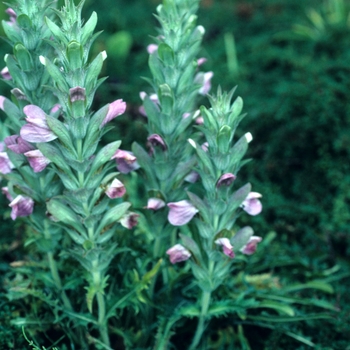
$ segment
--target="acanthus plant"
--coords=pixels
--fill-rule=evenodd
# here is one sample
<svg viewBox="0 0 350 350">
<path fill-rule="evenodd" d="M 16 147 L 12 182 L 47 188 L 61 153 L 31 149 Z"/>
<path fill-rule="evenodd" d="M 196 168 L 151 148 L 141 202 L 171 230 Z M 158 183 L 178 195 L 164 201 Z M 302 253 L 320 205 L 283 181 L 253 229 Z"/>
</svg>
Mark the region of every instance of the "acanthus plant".
<svg viewBox="0 0 350 350">
<path fill-rule="evenodd" d="M 16 277 L 9 283 L 9 298 L 13 298 L 14 290 L 45 301 L 53 313 L 48 322 L 58 324 L 67 345 L 87 349 L 90 343 L 105 349 L 114 349 L 114 342 L 121 337 L 127 349 L 146 348 L 169 349 L 176 327 L 187 329 L 187 318 L 196 317 L 186 334 L 186 349 L 206 348 L 210 335 L 208 324 L 211 318 L 232 313 L 244 321 L 247 309 L 259 307 L 260 303 L 244 292 L 234 301 L 225 288 L 233 279 L 248 256 L 254 254 L 262 238 L 254 235 L 250 227 L 239 228 L 235 220 L 242 214 L 257 215 L 263 210 L 259 193 L 253 192 L 249 184 L 236 188 L 242 181 L 239 172 L 252 135 L 248 132 L 236 141 L 235 134 L 238 125 L 244 116 L 242 99 L 238 97 L 232 102 L 234 90 L 227 94 L 219 88 L 216 95 L 208 96 L 212 107 L 198 109 L 198 97 L 209 94 L 213 72 L 199 72 L 206 59 L 199 57 L 204 28 L 196 25 L 199 0 L 167 0 L 157 8 L 157 18 L 161 26 L 154 43 L 148 47 L 152 91 L 139 93 L 144 105 L 139 110 L 147 119 L 148 136 L 146 149 L 135 143 L 131 151 L 119 149 L 120 140 L 103 146 L 102 136 L 114 128 L 114 119 L 126 111 L 126 103 L 119 98 L 95 112 L 91 108 L 96 90 L 105 79 L 98 78 L 107 55 L 104 51 L 90 60 L 90 48 L 98 34 L 93 34 L 97 21 L 96 12 L 83 24 L 81 12 L 84 1 L 75 7 L 73 0 L 67 0 L 60 11 L 46 2 L 17 0 L 8 11 L 12 20 L 3 23 L 8 39 L 14 49 L 14 55 L 7 55 L 3 76 L 12 88 L 12 100 L 0 97 L 0 108 L 8 115 L 9 134 L 0 153 L 0 171 L 7 182 L 2 191 L 9 201 L 12 220 L 21 217 L 32 228 L 28 240 L 42 266 L 49 266 L 50 273 L 36 268 L 37 279 L 25 265 L 15 270 L 27 282 L 26 287 L 18 287 Z M 130 203 L 123 201 L 123 197 L 129 194 L 120 174 L 126 177 L 135 170 L 134 178 L 147 194 L 146 198 L 137 199 L 144 207 L 130 211 Z M 279 305 L 268 305 L 279 311 Z"/>
</svg>

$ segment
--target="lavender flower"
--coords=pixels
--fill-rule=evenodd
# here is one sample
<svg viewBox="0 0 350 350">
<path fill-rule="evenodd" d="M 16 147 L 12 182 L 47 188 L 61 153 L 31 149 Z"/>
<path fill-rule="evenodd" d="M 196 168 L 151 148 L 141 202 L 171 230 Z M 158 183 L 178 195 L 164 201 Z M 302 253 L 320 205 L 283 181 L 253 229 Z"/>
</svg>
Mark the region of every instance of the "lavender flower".
<svg viewBox="0 0 350 350">
<path fill-rule="evenodd" d="M 194 79 L 194 83 L 202 85 L 198 92 L 199 94 L 204 95 L 208 94 L 211 88 L 211 80 L 213 76 L 213 72 L 210 71 L 205 73 L 201 72 L 197 73 Z"/>
<path fill-rule="evenodd" d="M 232 259 L 233 258 L 235 257 L 234 250 L 233 252 L 233 247 L 230 242 L 228 238 L 220 238 L 216 240 L 215 243 L 216 244 L 223 247 L 223 253 Z"/>
<path fill-rule="evenodd" d="M 102 127 L 107 123 L 112 120 L 116 117 L 124 113 L 126 109 L 126 104 L 122 99 L 118 99 L 110 104 L 109 107 L 107 114 L 103 121 L 102 120 L 101 127 Z"/>
<path fill-rule="evenodd" d="M 15 23 L 17 18 L 17 15 L 15 11 L 11 8 L 7 8 L 5 11 L 10 17 L 10 21 L 13 23 Z"/>
<path fill-rule="evenodd" d="M 146 209 L 155 210 L 155 211 L 160 209 L 164 207 L 165 207 L 165 202 L 162 200 L 158 198 L 149 198 L 148 200 Z"/>
<path fill-rule="evenodd" d="M 147 46 L 147 51 L 150 55 L 151 54 L 158 50 L 158 45 L 154 44 L 151 44 Z"/>
<path fill-rule="evenodd" d="M 128 229 L 132 229 L 133 227 L 137 225 L 138 221 L 139 214 L 133 212 L 129 212 L 121 218 L 120 221 L 119 221 L 122 226 Z"/>
<path fill-rule="evenodd" d="M 201 59 L 200 57 L 197 61 L 198 66 L 200 66 L 204 64 L 206 61 L 207 63 L 207 59 L 203 57 Z"/>
<path fill-rule="evenodd" d="M 11 73 L 10 75 L 9 70 L 7 66 L 5 66 L 0 72 L 0 73 L 4 80 L 11 80 L 12 78 Z"/>
<path fill-rule="evenodd" d="M 181 226 L 187 224 L 193 217 L 198 211 L 192 204 L 190 201 L 186 200 L 181 200 L 183 201 L 167 203 L 169 204 L 166 205 L 170 208 L 168 215 L 168 220 L 172 225 L 177 226 Z"/>
<path fill-rule="evenodd" d="M 1 190 L 2 192 L 6 197 L 9 201 L 12 201 L 13 199 L 10 193 L 9 192 L 7 185 L 6 187 L 2 187 Z"/>
<path fill-rule="evenodd" d="M 166 253 L 167 254 L 169 255 L 170 262 L 173 264 L 184 261 L 188 260 L 191 256 L 191 253 L 184 247 L 180 244 L 176 244 L 176 245 L 167 250 Z"/>
<path fill-rule="evenodd" d="M 262 241 L 262 238 L 258 236 L 251 236 L 247 244 L 239 250 L 244 254 L 248 255 L 252 255 L 255 252 L 257 248 L 257 244 Z"/>
<path fill-rule="evenodd" d="M 259 199 L 257 199 L 262 197 L 263 196 L 259 193 L 255 192 L 250 192 L 247 197 L 243 202 L 241 206 L 242 206 L 243 210 L 247 212 L 250 215 L 254 216 L 259 214 L 262 210 L 262 205 Z"/>
<path fill-rule="evenodd" d="M 85 101 L 86 99 L 86 89 L 78 86 L 70 89 L 69 90 L 69 96 L 70 102 L 81 101 Z"/>
<path fill-rule="evenodd" d="M 121 173 L 126 174 L 130 172 L 139 168 L 140 168 L 136 158 L 132 152 L 118 149 L 116 153 L 113 155 L 111 159 L 116 159 L 117 168 Z"/>
<path fill-rule="evenodd" d="M 147 139 L 150 145 L 151 145 L 151 150 L 153 154 L 153 147 L 155 147 L 160 146 L 164 152 L 167 148 L 167 147 L 163 139 L 160 135 L 156 134 L 151 134 Z"/>
<path fill-rule="evenodd" d="M 42 109 L 37 106 L 33 105 L 26 105 L 23 110 L 27 117 L 26 120 L 28 123 L 23 126 L 20 131 L 20 134 L 23 139 L 29 142 L 34 142 L 32 143 L 41 142 L 48 142 L 53 140 L 57 138 L 57 137 L 51 130 L 48 125 L 46 121 L 46 114 Z"/>
<path fill-rule="evenodd" d="M 34 148 L 31 144 L 24 140 L 21 136 L 17 135 L 13 135 L 5 138 L 4 141 L 7 147 L 12 151 L 17 154 L 23 154 L 29 151 L 34 150 Z"/>
<path fill-rule="evenodd" d="M 183 179 L 186 181 L 190 183 L 193 183 L 197 182 L 200 176 L 196 171 L 192 171 Z"/>
<path fill-rule="evenodd" d="M 15 167 L 10 160 L 6 152 L 0 152 L 0 173 L 2 174 L 6 174 L 11 173 L 12 169 L 15 168 Z"/>
<path fill-rule="evenodd" d="M 217 188 L 219 188 L 223 186 L 230 186 L 236 178 L 236 176 L 234 174 L 230 173 L 226 173 L 221 176 L 217 182 Z"/>
<path fill-rule="evenodd" d="M 17 217 L 29 216 L 33 211 L 34 206 L 34 202 L 32 198 L 20 195 L 18 195 L 9 205 L 12 209 L 11 216 L 12 220 L 16 220 Z"/>
<path fill-rule="evenodd" d="M 39 150 L 32 150 L 25 153 L 24 154 L 27 158 L 30 165 L 36 173 L 39 172 L 43 171 L 46 167 L 51 161 L 43 155 L 41 151 Z"/>
<path fill-rule="evenodd" d="M 126 191 L 125 187 L 122 182 L 115 178 L 110 185 L 109 184 L 105 192 L 108 197 L 112 199 L 122 197 L 126 192 Z"/>
</svg>

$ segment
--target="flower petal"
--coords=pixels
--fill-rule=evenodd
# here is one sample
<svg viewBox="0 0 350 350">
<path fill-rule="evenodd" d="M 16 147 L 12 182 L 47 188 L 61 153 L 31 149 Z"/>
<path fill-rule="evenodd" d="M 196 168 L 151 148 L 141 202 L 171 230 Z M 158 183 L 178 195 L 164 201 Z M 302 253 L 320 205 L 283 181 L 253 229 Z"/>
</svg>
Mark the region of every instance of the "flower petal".
<svg viewBox="0 0 350 350">
<path fill-rule="evenodd" d="M 15 168 L 15 167 L 10 160 L 6 152 L 0 152 L 0 173 L 5 174 L 11 173 L 12 169 Z"/>
<path fill-rule="evenodd" d="M 12 208 L 11 217 L 14 221 L 17 217 L 29 216 L 28 215 L 32 214 L 34 206 L 34 202 L 30 197 L 26 197 L 21 195 L 19 195 L 8 205 Z"/>
<path fill-rule="evenodd" d="M 124 186 L 122 182 L 117 179 L 114 179 L 110 185 L 108 186 L 106 191 L 105 192 L 108 197 L 112 199 L 122 197 L 126 192 L 125 186 Z"/>
<path fill-rule="evenodd" d="M 223 253 L 232 259 L 233 258 L 235 257 L 234 250 L 233 252 L 233 247 L 231 244 L 229 239 L 227 238 L 220 238 L 215 241 L 215 244 L 222 246 L 223 250 Z"/>
<path fill-rule="evenodd" d="M 164 207 L 165 207 L 165 202 L 162 200 L 158 198 L 149 198 L 147 203 L 147 207 L 146 208 L 151 210 L 155 210 L 155 211 L 160 209 Z"/>
<path fill-rule="evenodd" d="M 50 129 L 37 126 L 31 123 L 28 123 L 23 126 L 20 131 L 20 134 L 23 139 L 29 142 L 35 143 L 38 142 L 48 142 L 53 140 L 57 138 L 57 137 Z"/>
<path fill-rule="evenodd" d="M 106 116 L 101 124 L 101 127 L 116 117 L 124 113 L 126 109 L 126 104 L 122 99 L 118 99 L 110 104 L 109 107 L 108 111 Z"/>
<path fill-rule="evenodd" d="M 257 244 L 262 241 L 262 238 L 258 236 L 251 236 L 247 244 L 239 250 L 244 254 L 248 255 L 252 255 L 255 252 L 257 248 Z"/>
<path fill-rule="evenodd" d="M 170 208 L 168 215 L 168 220 L 172 225 L 177 226 L 181 226 L 187 224 L 193 217 L 198 211 L 192 204 L 190 201 L 186 200 L 181 200 L 183 201 L 167 203 L 169 204 L 166 205 Z"/>
<path fill-rule="evenodd" d="M 28 152 L 24 153 L 28 160 L 30 165 L 36 173 L 39 172 L 43 171 L 51 161 L 43 155 L 41 151 L 39 150 L 33 150 Z"/>
<path fill-rule="evenodd" d="M 191 257 L 191 253 L 184 247 L 180 244 L 176 244 L 176 245 L 167 250 L 166 254 L 168 254 L 171 263 L 174 264 L 178 262 L 186 261 L 187 260 Z"/>
<path fill-rule="evenodd" d="M 49 129 L 46 120 L 46 115 L 44 111 L 40 108 L 38 106 L 32 105 L 28 105 L 23 108 L 23 111 L 27 117 L 26 116 L 26 121 L 29 123 L 33 124 L 36 126 Z"/>
</svg>

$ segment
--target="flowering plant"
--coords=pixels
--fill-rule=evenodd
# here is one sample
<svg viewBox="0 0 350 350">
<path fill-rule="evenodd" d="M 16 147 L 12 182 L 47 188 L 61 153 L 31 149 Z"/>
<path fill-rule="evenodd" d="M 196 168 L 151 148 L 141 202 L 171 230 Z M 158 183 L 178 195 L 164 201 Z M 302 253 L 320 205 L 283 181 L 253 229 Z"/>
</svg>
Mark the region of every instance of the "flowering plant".
<svg viewBox="0 0 350 350">
<path fill-rule="evenodd" d="M 258 215 L 262 211 L 261 196 L 240 178 L 239 171 L 247 162 L 244 157 L 252 138 L 249 132 L 236 138 L 236 130 L 243 117 L 243 100 L 239 97 L 232 101 L 235 89 L 228 93 L 218 88 L 216 94 L 210 95 L 212 72 L 200 72 L 205 59 L 199 57 L 200 47 L 205 30 L 196 24 L 199 0 L 168 0 L 157 7 L 157 18 L 161 27 L 154 43 L 149 46 L 150 91 L 139 93 L 143 104 L 139 111 L 147 118 L 146 126 L 148 134 L 146 148 L 134 142 L 131 151 L 120 149 L 121 140 L 103 144 L 102 136 L 115 128 L 115 119 L 126 111 L 126 103 L 119 98 L 96 111 L 92 107 L 96 90 L 105 79 L 99 77 L 107 53 L 103 51 L 91 59 L 90 49 L 98 34 L 93 34 L 98 19 L 95 11 L 85 23 L 80 16 L 84 0 L 77 6 L 70 0 L 59 10 L 47 1 L 17 0 L 8 11 L 11 20 L 2 24 L 15 54 L 6 56 L 3 76 L 11 87 L 12 101 L 1 96 L 0 107 L 6 114 L 9 130 L 0 154 L 0 171 L 7 182 L 2 191 L 9 201 L 13 221 L 22 216 L 28 228 L 27 245 L 31 246 L 38 263 L 31 269 L 29 260 L 16 265 L 16 277 L 8 281 L 8 298 L 34 298 L 43 301 L 40 311 L 48 326 L 55 324 L 66 345 L 71 347 L 113 349 L 120 340 L 129 349 L 144 348 L 165 349 L 177 344 L 176 329 L 183 334 L 189 349 L 209 348 L 211 336 L 219 330 L 207 327 L 213 318 L 230 316 L 235 320 L 238 334 L 242 334 L 241 322 L 250 318 L 250 309 L 272 309 L 293 318 L 295 310 L 281 301 L 269 301 L 267 296 L 244 288 L 246 282 L 240 273 L 263 240 L 248 226 L 240 227 L 237 220 L 241 214 Z M 131 185 L 130 172 L 145 195 L 136 199 L 129 194 Z M 202 96 L 209 96 L 210 107 L 198 106 Z M 29 316 L 21 323 L 29 327 Z M 36 314 L 28 305 L 28 315 Z"/>
</svg>

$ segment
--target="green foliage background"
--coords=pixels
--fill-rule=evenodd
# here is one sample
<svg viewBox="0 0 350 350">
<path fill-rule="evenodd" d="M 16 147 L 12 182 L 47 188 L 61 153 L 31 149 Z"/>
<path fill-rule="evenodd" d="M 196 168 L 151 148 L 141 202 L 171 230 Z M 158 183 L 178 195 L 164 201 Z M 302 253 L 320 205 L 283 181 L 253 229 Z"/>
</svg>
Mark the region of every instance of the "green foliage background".
<svg viewBox="0 0 350 350">
<path fill-rule="evenodd" d="M 203 69 L 214 71 L 213 88 L 221 85 L 226 91 L 238 84 L 238 94 L 243 97 L 248 115 L 240 127 L 243 133 L 248 130 L 255 136 L 249 151 L 253 159 L 239 175 L 252 181 L 254 190 L 263 194 L 264 211 L 258 218 L 248 218 L 258 235 L 266 236 L 267 232 L 276 231 L 276 238 L 260 258 L 267 271 L 276 273 L 281 280 L 300 281 L 327 276 L 331 268 L 339 269 L 345 277 L 340 281 L 334 281 L 335 294 L 328 298 L 340 309 L 332 322 L 319 321 L 313 323 L 281 326 L 293 331 L 302 332 L 317 344 L 319 349 L 347 349 L 350 338 L 350 296 L 346 292 L 350 286 L 348 275 L 349 269 L 350 183 L 350 27 L 345 25 L 327 26 L 316 40 L 302 40 L 291 32 L 294 24 L 311 25 L 305 13 L 310 8 L 320 9 L 321 0 L 203 0 L 198 20 L 206 29 L 203 56 L 209 58 Z M 86 19 L 94 9 L 99 15 L 98 30 L 104 30 L 94 46 L 95 53 L 106 49 L 109 57 L 101 74 L 110 76 L 107 83 L 98 90 L 95 108 L 121 97 L 128 103 L 127 114 L 118 118 L 116 133 L 108 137 L 123 140 L 123 149 L 129 149 L 134 140 L 144 144 L 146 136 L 143 117 L 138 114 L 140 90 L 150 91 L 148 85 L 141 77 L 148 75 L 146 46 L 152 42 L 150 35 L 156 36 L 156 20 L 151 16 L 160 1 L 152 0 L 87 0 L 85 8 Z M 6 199 L 1 198 L 0 279 L 9 271 L 8 263 L 22 259 L 26 252 L 21 244 L 23 233 L 20 223 L 10 221 Z M 306 349 L 307 347 L 282 335 L 281 330 L 272 331 L 252 326 L 245 335 L 253 342 L 253 349 Z M 7 349 L 8 343 L 18 336 L 17 330 L 10 325 L 11 310 L 5 302 L 0 302 L 0 349 Z M 0 94 L 10 96 L 6 84 L 1 82 Z M 0 47 L 0 57 L 10 49 L 4 42 Z M 0 17 L 6 19 L 4 13 L 5 5 L 0 4 Z M 234 37 L 236 56 L 232 47 Z"/>
</svg>

